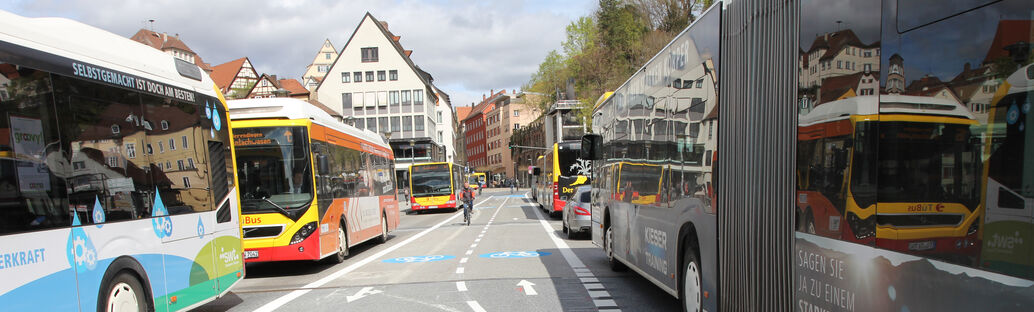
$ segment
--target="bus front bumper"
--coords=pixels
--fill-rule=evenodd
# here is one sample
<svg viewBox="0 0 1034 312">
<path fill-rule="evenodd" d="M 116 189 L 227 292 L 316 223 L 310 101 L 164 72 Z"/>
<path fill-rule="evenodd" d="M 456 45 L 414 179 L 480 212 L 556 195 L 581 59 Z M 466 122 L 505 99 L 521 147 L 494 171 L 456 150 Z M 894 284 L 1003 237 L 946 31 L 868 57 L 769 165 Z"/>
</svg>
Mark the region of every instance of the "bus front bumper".
<svg viewBox="0 0 1034 312">
<path fill-rule="evenodd" d="M 248 240 L 244 240 L 245 248 L 244 254 L 246 263 L 277 261 L 304 260 L 321 260 L 319 238 L 318 230 L 300 243 L 283 246 L 277 246 L 249 248 Z"/>
</svg>

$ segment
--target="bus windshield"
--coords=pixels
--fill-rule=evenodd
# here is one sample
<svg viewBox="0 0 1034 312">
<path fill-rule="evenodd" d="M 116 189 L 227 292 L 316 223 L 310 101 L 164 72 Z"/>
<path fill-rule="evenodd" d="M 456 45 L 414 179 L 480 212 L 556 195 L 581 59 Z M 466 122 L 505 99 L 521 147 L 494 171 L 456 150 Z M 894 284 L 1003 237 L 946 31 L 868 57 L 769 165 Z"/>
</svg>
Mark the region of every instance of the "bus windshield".
<svg viewBox="0 0 1034 312">
<path fill-rule="evenodd" d="M 434 164 L 430 165 L 412 166 L 411 171 L 412 187 L 411 191 L 413 197 L 428 196 L 437 196 L 450 195 L 452 192 L 449 168 L 447 164 Z"/>
<path fill-rule="evenodd" d="M 308 141 L 305 127 L 262 127 L 260 128 L 244 128 L 234 129 L 234 133 L 237 156 L 238 177 L 242 186 L 242 212 L 249 213 L 276 211 L 287 214 L 285 209 L 305 208 L 313 199 L 312 173 L 310 169 Z"/>
<path fill-rule="evenodd" d="M 580 144 L 566 145 L 559 146 L 558 150 L 557 159 L 560 170 L 559 175 L 569 177 L 582 175 L 583 176 L 588 176 L 589 174 L 590 166 L 587 165 L 588 161 L 584 161 L 579 158 L 580 150 Z"/>
<path fill-rule="evenodd" d="M 878 152 L 878 175 L 879 187 L 877 195 L 880 202 L 951 202 L 963 204 L 972 211 L 976 208 L 980 199 L 980 171 L 981 165 L 977 148 L 970 143 L 970 126 L 966 124 L 903 122 L 880 122 L 879 130 L 880 140 Z"/>
</svg>

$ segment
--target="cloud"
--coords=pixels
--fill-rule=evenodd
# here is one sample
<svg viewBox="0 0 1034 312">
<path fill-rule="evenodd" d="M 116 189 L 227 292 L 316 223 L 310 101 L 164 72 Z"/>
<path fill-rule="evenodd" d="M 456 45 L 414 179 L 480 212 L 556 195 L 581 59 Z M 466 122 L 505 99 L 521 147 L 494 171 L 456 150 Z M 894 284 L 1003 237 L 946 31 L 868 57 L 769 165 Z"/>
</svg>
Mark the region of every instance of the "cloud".
<svg viewBox="0 0 1034 312">
<path fill-rule="evenodd" d="M 543 0 L 509 0 L 484 3 L 469 1 L 376 1 L 290 0 L 274 2 L 236 0 L 202 1 L 135 0 L 121 1 L 17 1 L 0 5 L 0 9 L 31 17 L 54 16 L 71 18 L 128 37 L 140 29 L 150 27 L 147 20 L 154 19 L 155 31 L 177 34 L 207 62 L 216 65 L 244 56 L 248 56 L 260 72 L 299 79 L 325 39 L 329 39 L 339 51 L 367 11 L 380 20 L 388 22 L 391 31 L 400 37 L 403 47 L 414 51 L 412 57 L 416 64 L 434 76 L 436 85 L 451 96 L 454 105 L 465 105 L 480 100 L 479 93 L 488 93 L 490 89 L 514 89 L 526 82 L 548 51 L 559 48 L 565 36 L 564 26 L 577 17 L 590 14 L 596 3 L 589 0 L 565 1 L 560 4 Z"/>
</svg>

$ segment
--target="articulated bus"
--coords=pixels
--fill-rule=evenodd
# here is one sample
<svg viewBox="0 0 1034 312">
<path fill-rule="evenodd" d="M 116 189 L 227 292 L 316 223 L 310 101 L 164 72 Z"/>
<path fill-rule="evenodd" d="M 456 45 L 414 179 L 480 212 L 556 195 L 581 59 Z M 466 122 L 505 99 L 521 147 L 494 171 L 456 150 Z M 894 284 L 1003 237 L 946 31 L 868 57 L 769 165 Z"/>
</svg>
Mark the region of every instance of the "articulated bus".
<svg viewBox="0 0 1034 312">
<path fill-rule="evenodd" d="M 743 298 L 729 293 L 760 294 L 755 300 L 787 303 L 784 307 L 753 307 L 802 311 L 1030 311 L 1034 309 L 1034 160 L 1031 103 L 1034 96 L 1034 2 L 1019 0 L 965 1 L 946 6 L 934 1 L 835 0 L 758 4 L 735 1 L 717 2 L 593 110 L 593 134 L 586 135 L 585 157 L 593 160 L 592 241 L 603 249 L 613 269 L 630 268 L 680 300 L 685 311 L 715 311 L 730 307 L 744 308 Z M 775 272 L 749 272 L 768 265 L 748 262 L 753 256 L 719 249 L 730 242 L 775 241 L 763 236 L 776 234 L 792 238 L 790 245 L 753 246 L 774 257 L 785 254 Z M 764 152 L 795 151 L 796 157 L 770 156 L 784 167 L 724 168 L 718 165 L 718 143 L 758 145 L 735 148 L 755 155 L 721 154 L 742 164 L 764 157 Z M 758 202 L 715 195 L 772 191 L 786 190 L 786 203 Z M 791 33 L 798 39 L 787 42 L 757 34 L 757 22 L 781 19 L 788 22 L 770 33 Z M 796 129 L 785 128 L 786 120 L 767 125 L 756 105 L 774 106 L 772 118 L 795 118 Z M 736 218 L 756 218 L 756 228 L 742 234 L 719 229 L 752 225 Z M 721 88 L 717 77 L 743 77 L 748 72 L 758 76 L 751 84 L 732 78 Z M 752 277 L 766 288 L 746 291 L 736 283 Z M 772 50 L 759 53 L 743 47 L 772 42 Z M 772 181 L 792 181 L 797 187 L 757 186 Z M 768 89 L 738 90 L 754 83 Z M 759 141 L 757 128 L 772 131 Z M 757 123 L 744 130 L 745 119 Z M 774 233 L 795 228 L 794 233 Z M 774 73 L 773 68 L 793 69 Z"/>
<path fill-rule="evenodd" d="M 450 163 L 439 162 L 433 163 L 415 164 L 409 168 L 411 203 L 411 211 L 421 211 L 437 209 L 450 209 L 455 210 L 460 207 L 460 195 L 463 189 L 464 178 L 463 180 L 464 167 Z"/>
<path fill-rule="evenodd" d="M 590 181 L 590 161 L 580 159 L 581 141 L 554 143 L 551 150 L 542 157 L 541 175 L 538 179 L 534 196 L 541 208 L 552 216 L 560 216 L 567 200 L 573 195 L 576 187 L 582 185 L 588 185 Z"/>
<path fill-rule="evenodd" d="M 27 18 L 0 11 L 0 142 L 0 280 L 0 309 L 12 311 L 177 311 L 193 309 L 226 293 L 244 276 L 232 144 L 225 103 L 213 81 L 199 67 L 129 39 L 74 21 L 55 18 Z"/>
<path fill-rule="evenodd" d="M 229 105 L 236 146 L 238 176 L 241 184 L 242 224 L 245 262 L 328 259 L 340 263 L 348 256 L 350 247 L 372 239 L 382 244 L 399 224 L 399 211 L 393 171 L 393 155 L 387 141 L 372 132 L 360 130 L 336 120 L 324 111 L 304 101 L 287 98 L 232 100 Z"/>
<path fill-rule="evenodd" d="M 475 172 L 467 176 L 467 181 L 468 179 L 467 185 L 472 189 L 477 190 L 483 186 L 487 187 L 487 183 L 486 174 L 482 172 Z"/>
<path fill-rule="evenodd" d="M 876 244 L 883 248 L 926 255 L 932 258 L 950 257 L 961 263 L 974 264 L 979 253 L 979 219 L 984 213 L 980 198 L 979 179 L 982 167 L 978 145 L 973 142 L 971 129 L 978 125 L 972 113 L 956 101 L 942 98 L 886 94 L 879 96 L 857 96 L 816 105 L 808 114 L 799 117 L 797 171 L 798 189 L 796 199 L 798 229 L 807 233 L 864 244 Z"/>
</svg>

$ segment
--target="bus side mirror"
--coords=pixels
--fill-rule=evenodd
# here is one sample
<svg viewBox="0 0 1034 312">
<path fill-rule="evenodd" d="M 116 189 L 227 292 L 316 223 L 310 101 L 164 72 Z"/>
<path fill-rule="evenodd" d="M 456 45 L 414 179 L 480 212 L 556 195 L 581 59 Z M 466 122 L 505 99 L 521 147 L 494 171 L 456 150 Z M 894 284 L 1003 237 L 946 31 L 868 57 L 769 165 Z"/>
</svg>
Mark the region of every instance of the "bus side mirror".
<svg viewBox="0 0 1034 312">
<path fill-rule="evenodd" d="M 541 168 L 537 167 L 533 167 L 532 169 L 532 173 L 534 176 L 538 176 L 541 175 Z"/>
<path fill-rule="evenodd" d="M 598 160 L 602 159 L 602 136 L 598 134 L 593 134 L 592 133 L 583 135 L 582 139 L 581 148 L 580 158 L 587 160 Z"/>
<path fill-rule="evenodd" d="M 318 155 L 317 158 L 317 169 L 319 174 L 321 175 L 325 175 L 329 174 L 329 161 L 327 156 L 325 155 Z"/>
</svg>

